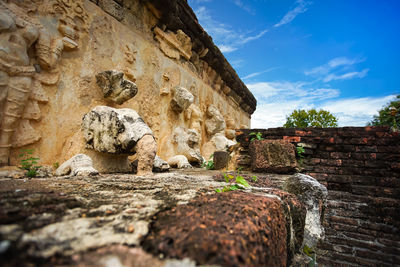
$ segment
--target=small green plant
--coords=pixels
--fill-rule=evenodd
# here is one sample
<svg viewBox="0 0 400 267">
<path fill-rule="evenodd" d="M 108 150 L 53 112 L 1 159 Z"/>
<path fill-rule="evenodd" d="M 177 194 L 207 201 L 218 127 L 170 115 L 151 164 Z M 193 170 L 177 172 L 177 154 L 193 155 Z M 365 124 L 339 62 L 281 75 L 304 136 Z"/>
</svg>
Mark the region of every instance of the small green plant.
<svg viewBox="0 0 400 267">
<path fill-rule="evenodd" d="M 252 137 L 250 141 L 259 140 L 264 140 L 264 138 L 262 138 L 262 133 L 260 132 L 255 133 L 257 132 L 252 132 L 248 135 L 252 135 L 255 137 Z"/>
<path fill-rule="evenodd" d="M 37 174 L 37 170 L 42 166 L 38 166 L 37 164 L 39 160 L 39 158 L 37 158 L 33 157 L 33 154 L 34 150 L 32 149 L 23 149 L 25 150 L 21 150 L 21 152 L 19 156 L 20 159 L 21 169 L 27 170 L 26 176 L 31 178 L 36 176 Z"/>
<path fill-rule="evenodd" d="M 297 146 L 296 149 L 297 154 L 299 159 L 298 162 L 301 166 L 303 163 L 303 161 L 305 150 L 303 146 Z"/>
<path fill-rule="evenodd" d="M 224 178 L 226 183 L 228 183 L 228 185 L 223 187 L 222 189 L 216 189 L 216 192 L 220 193 L 223 192 L 233 191 L 238 190 L 242 190 L 251 186 L 249 184 L 246 180 L 246 179 L 237 172 L 235 175 L 227 174 L 228 173 L 223 173 Z"/>
<path fill-rule="evenodd" d="M 258 178 L 258 177 L 254 175 L 252 176 L 251 177 L 253 182 L 257 182 Z"/>
<path fill-rule="evenodd" d="M 214 167 L 213 155 L 211 155 L 208 161 L 203 162 L 202 166 L 200 167 L 206 167 L 207 170 L 211 170 L 215 168 Z"/>
<path fill-rule="evenodd" d="M 297 154 L 299 157 L 300 158 L 304 158 L 304 155 L 302 155 L 306 152 L 305 151 L 304 147 L 300 146 L 297 146 L 296 148 Z"/>
<path fill-rule="evenodd" d="M 311 248 L 309 246 L 305 245 L 303 248 L 303 252 L 312 259 L 310 263 L 309 262 L 309 267 L 314 267 L 316 264 L 316 256 L 315 251 Z"/>
<path fill-rule="evenodd" d="M 55 162 L 54 164 L 53 162 L 53 168 L 54 170 L 58 169 L 59 165 L 59 162 Z"/>
</svg>

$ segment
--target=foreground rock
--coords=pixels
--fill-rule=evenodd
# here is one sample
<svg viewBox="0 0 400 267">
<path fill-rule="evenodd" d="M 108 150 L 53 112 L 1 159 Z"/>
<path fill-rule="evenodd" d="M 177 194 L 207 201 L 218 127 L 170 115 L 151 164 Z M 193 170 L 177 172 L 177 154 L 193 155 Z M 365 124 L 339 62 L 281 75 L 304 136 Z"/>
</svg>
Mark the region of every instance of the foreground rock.
<svg viewBox="0 0 400 267">
<path fill-rule="evenodd" d="M 148 176 L 123 175 L 69 176 L 42 179 L 18 180 L 7 178 L 0 179 L 0 241 L 2 248 L 0 252 L 0 265 L 19 266 L 31 263 L 44 263 L 61 264 L 65 266 L 104 266 L 122 266 L 132 261 L 136 257 L 144 261 L 130 266 L 195 266 L 195 264 L 219 264 L 223 266 L 283 266 L 291 264 L 303 241 L 306 208 L 303 203 L 294 195 L 275 188 L 264 186 L 285 184 L 291 176 L 276 175 L 261 177 L 256 181 L 251 181 L 252 187 L 245 192 L 215 193 L 215 189 L 224 187 L 226 183 L 216 181 L 209 172 L 194 169 L 183 172 L 165 173 Z M 140 249 L 144 245 L 147 253 Z"/>
<path fill-rule="evenodd" d="M 300 200 L 304 203 L 307 209 L 305 230 L 304 244 L 311 248 L 315 248 L 320 240 L 324 238 L 324 229 L 323 225 L 324 211 L 326 207 L 328 192 L 326 188 L 315 179 L 305 174 L 296 174 L 289 177 L 285 185 L 285 189 L 289 192 L 297 195 Z"/>
</svg>

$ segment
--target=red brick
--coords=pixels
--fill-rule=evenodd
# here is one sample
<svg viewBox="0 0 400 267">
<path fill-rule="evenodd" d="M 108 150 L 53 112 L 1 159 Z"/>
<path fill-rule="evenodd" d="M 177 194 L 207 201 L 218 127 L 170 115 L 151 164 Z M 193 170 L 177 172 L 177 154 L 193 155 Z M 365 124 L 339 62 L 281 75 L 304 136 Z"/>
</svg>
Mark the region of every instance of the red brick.
<svg viewBox="0 0 400 267">
<path fill-rule="evenodd" d="M 301 137 L 297 136 L 283 136 L 283 137 L 282 139 L 286 141 L 292 142 L 296 142 L 296 143 L 301 141 Z"/>
</svg>

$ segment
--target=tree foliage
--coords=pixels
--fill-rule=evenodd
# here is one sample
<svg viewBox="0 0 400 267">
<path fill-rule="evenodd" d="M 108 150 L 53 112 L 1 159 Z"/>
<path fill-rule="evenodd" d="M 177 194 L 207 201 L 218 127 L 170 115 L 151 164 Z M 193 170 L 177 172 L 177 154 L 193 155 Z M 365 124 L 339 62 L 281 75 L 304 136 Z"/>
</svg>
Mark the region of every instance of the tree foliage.
<svg viewBox="0 0 400 267">
<path fill-rule="evenodd" d="M 374 115 L 373 119 L 369 124 L 369 125 L 376 126 L 389 126 L 393 127 L 397 129 L 400 125 L 400 95 L 397 95 L 396 100 L 392 101 L 382 108 L 382 109 L 378 111 L 378 115 Z"/>
<path fill-rule="evenodd" d="M 296 128 L 317 127 L 323 128 L 330 127 L 337 127 L 337 118 L 329 112 L 321 109 L 317 111 L 316 109 L 302 110 L 298 109 L 293 111 L 290 115 L 286 117 L 287 120 L 283 127 L 290 128 Z"/>
</svg>

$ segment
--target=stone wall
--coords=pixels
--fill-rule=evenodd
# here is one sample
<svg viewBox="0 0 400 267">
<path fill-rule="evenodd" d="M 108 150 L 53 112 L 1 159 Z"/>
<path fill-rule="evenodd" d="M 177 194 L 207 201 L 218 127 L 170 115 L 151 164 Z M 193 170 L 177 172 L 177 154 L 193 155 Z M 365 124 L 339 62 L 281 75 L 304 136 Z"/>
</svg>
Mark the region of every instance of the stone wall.
<svg viewBox="0 0 400 267">
<path fill-rule="evenodd" d="M 0 118 L 2 135 L 0 139 L 1 164 L 17 165 L 21 148 L 33 148 L 42 165 L 51 165 L 57 162 L 61 163 L 78 153 L 85 153 L 94 158 L 94 153 L 85 149 L 81 131 L 82 117 L 96 106 L 101 105 L 117 108 L 130 108 L 136 110 L 153 131 L 158 143 L 158 155 L 165 159 L 180 153 L 173 136 L 176 128 L 187 130 L 194 129 L 198 132 L 198 146 L 201 153 L 209 154 L 206 144 L 213 138 L 206 130 L 207 111 L 210 106 L 215 107 L 226 122 L 225 130 L 250 126 L 250 116 L 255 111 L 256 100 L 214 44 L 208 34 L 204 32 L 186 1 L 170 1 L 161 8 L 160 1 L 145 1 L 135 0 L 125 1 L 97 0 L 63 1 L 59 0 L 43 1 L 22 0 L 18 1 L 1 1 L 0 13 L 4 28 L 0 29 L 0 45 L 4 51 L 9 51 L 9 56 L 1 54 L 0 71 L 1 103 Z M 123 73 L 125 79 L 135 83 L 138 89 L 137 95 L 120 105 L 105 98 L 101 89 L 96 83 L 96 74 L 109 70 L 115 70 Z M 171 108 L 176 86 L 184 88 L 193 95 L 193 102 L 182 111 Z M 179 10 L 175 17 L 191 27 L 174 24 L 166 17 Z M 24 43 L 21 47 L 8 41 L 17 36 Z M 17 99 L 10 94 L 14 91 L 22 92 Z M 10 107 L 14 102 L 18 107 Z"/>
<path fill-rule="evenodd" d="M 280 128 L 266 129 L 236 130 L 237 140 L 240 144 L 237 165 L 246 168 L 250 168 L 249 143 L 251 139 L 251 132 L 261 132 L 264 139 L 282 139 L 292 143 L 296 146 L 303 146 L 305 150 L 304 158 L 299 158 L 302 171 L 312 176 L 327 186 L 329 194 L 328 199 L 328 208 L 325 223 L 326 237 L 324 242 L 318 246 L 320 250 L 318 262 L 328 266 L 393 266 L 400 263 L 400 135 L 391 131 L 385 127 L 347 127 L 323 129 L 319 128 L 291 129 Z"/>
</svg>

